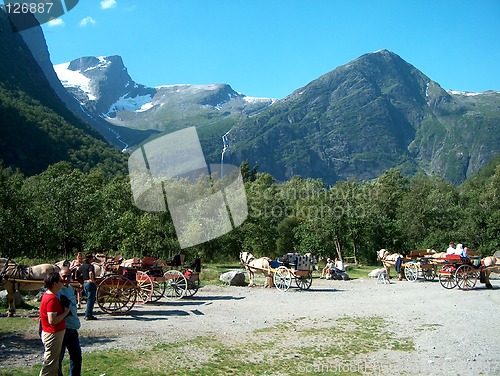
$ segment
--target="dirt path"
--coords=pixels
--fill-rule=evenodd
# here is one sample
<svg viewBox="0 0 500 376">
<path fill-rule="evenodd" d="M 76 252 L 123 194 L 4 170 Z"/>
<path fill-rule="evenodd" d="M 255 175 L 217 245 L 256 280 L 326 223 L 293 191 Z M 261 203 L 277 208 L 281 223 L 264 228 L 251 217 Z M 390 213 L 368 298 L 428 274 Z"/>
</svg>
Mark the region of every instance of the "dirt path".
<svg viewBox="0 0 500 376">
<path fill-rule="evenodd" d="M 304 291 L 292 289 L 284 293 L 275 289 L 210 286 L 202 288 L 195 297 L 189 300 L 171 301 L 163 300 L 154 305 L 135 306 L 128 316 L 116 317 L 97 313 L 99 320 L 90 322 L 82 321 L 81 335 L 84 352 L 112 348 L 147 347 L 155 343 L 179 341 L 198 335 L 213 335 L 226 340 L 236 340 L 244 338 L 243 334 L 285 322 L 296 322 L 298 326 L 309 326 L 347 316 L 354 317 L 382 317 L 389 321 L 394 331 L 404 337 L 414 338 L 415 351 L 408 352 L 382 351 L 371 353 L 371 361 L 376 363 L 382 375 L 403 372 L 415 375 L 443 374 L 448 375 L 500 375 L 500 345 L 497 319 L 500 306 L 500 279 L 493 280 L 494 290 L 487 290 L 481 285 L 470 291 L 446 290 L 437 282 L 420 282 L 393 281 L 390 285 L 378 284 L 374 280 L 360 279 L 349 281 L 328 281 L 315 279 L 310 290 Z M 42 347 L 34 342 L 23 351 L 9 351 L 8 345 L 0 349 L 1 365 L 32 364 L 40 361 Z M 11 337 L 11 344 L 17 340 Z"/>
</svg>

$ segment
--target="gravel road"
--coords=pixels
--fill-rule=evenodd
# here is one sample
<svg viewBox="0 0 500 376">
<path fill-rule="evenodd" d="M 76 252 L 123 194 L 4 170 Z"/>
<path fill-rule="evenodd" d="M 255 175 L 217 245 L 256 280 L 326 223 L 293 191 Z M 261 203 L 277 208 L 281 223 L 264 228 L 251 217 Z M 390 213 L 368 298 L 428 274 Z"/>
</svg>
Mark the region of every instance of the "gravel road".
<svg viewBox="0 0 500 376">
<path fill-rule="evenodd" d="M 402 372 L 414 375 L 442 374 L 447 375 L 500 375 L 500 349 L 498 315 L 500 304 L 500 279 L 493 279 L 494 289 L 488 291 L 482 284 L 470 291 L 446 290 L 437 282 L 412 282 L 391 280 L 391 284 L 381 284 L 368 278 L 348 281 L 330 281 L 315 279 L 310 290 L 302 291 L 295 288 L 283 293 L 275 289 L 264 289 L 261 285 L 251 288 L 243 287 L 206 286 L 200 289 L 197 295 L 189 300 L 171 301 L 164 300 L 152 305 L 136 305 L 128 316 L 114 317 L 97 312 L 98 321 L 82 321 L 81 335 L 84 352 L 111 348 L 148 347 L 155 343 L 181 341 L 191 334 L 202 335 L 213 335 L 225 339 L 241 339 L 243 333 L 270 327 L 278 323 L 296 321 L 298 325 L 308 325 L 347 316 L 358 317 L 383 317 L 391 323 L 392 330 L 404 336 L 414 338 L 415 351 L 376 351 L 370 355 L 383 371 L 379 374 L 394 374 Z M 31 338 L 3 338 L 0 350 L 0 365 L 24 365 L 40 362 L 42 347 L 36 340 L 35 332 Z"/>
</svg>

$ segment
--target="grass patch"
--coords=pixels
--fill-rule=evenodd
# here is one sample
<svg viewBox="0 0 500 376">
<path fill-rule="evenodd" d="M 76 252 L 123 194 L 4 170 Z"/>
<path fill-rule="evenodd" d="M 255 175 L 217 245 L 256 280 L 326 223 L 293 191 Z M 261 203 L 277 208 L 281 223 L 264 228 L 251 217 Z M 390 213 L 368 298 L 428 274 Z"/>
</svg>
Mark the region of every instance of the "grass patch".
<svg viewBox="0 0 500 376">
<path fill-rule="evenodd" d="M 367 355 L 380 351 L 415 351 L 414 344 L 411 338 L 401 336 L 391 330 L 391 324 L 383 318 L 377 316 L 367 317 L 356 317 L 346 316 L 336 320 L 310 321 L 304 317 L 267 328 L 259 329 L 237 338 L 219 337 L 214 336 L 196 337 L 180 342 L 157 344 L 148 349 L 98 351 L 84 354 L 82 375 L 126 375 L 130 374 L 142 376 L 185 375 L 260 375 L 299 374 L 310 375 L 317 374 L 319 365 L 325 370 L 332 370 L 341 363 L 344 367 L 328 374 L 347 375 L 355 375 L 370 374 L 371 370 L 361 371 L 358 366 Z M 0 369 L 0 375 L 17 375 L 21 376 L 35 374 L 40 367 Z"/>
<path fill-rule="evenodd" d="M 33 333 L 37 332 L 38 328 L 38 321 L 32 318 L 26 317 L 11 317 L 9 318 L 5 317 L 0 319 L 0 334 L 6 334 L 17 333 L 22 334 L 29 333 Z"/>
</svg>

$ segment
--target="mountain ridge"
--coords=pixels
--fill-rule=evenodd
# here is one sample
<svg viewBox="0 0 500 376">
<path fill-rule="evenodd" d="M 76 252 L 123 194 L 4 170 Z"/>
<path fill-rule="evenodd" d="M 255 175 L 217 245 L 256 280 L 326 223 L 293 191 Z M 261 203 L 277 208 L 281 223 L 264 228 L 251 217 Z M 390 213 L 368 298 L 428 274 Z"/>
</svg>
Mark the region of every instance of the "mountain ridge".
<svg viewBox="0 0 500 376">
<path fill-rule="evenodd" d="M 165 85 L 154 88 L 155 94 L 135 107 L 127 109 L 125 105 L 112 113 L 102 114 L 110 124 L 135 129 L 151 129 L 166 133 L 194 125 L 198 128 L 202 144 L 208 159 L 214 162 L 219 161 L 223 148 L 226 163 L 238 164 L 246 160 L 283 182 L 295 175 L 322 179 L 329 184 L 348 179 L 372 179 L 387 169 L 397 167 L 409 175 L 421 171 L 429 175 L 438 174 L 455 184 L 459 184 L 498 154 L 498 127 L 500 116 L 496 109 L 500 100 L 500 93 L 493 91 L 481 93 L 468 93 L 444 90 L 441 86 L 398 55 L 388 50 L 380 50 L 359 57 L 324 74 L 280 100 L 249 98 L 232 89 L 229 84 L 195 85 Z M 121 59 L 114 59 L 120 63 L 116 70 L 126 70 Z M 86 70 L 99 59 L 86 57 L 94 62 L 85 66 Z M 127 78 L 120 85 L 123 89 L 131 79 Z M 494 130 L 490 137 L 487 133 L 490 128 Z M 80 68 L 77 63 L 65 63 Z"/>
<path fill-rule="evenodd" d="M 190 84 L 164 85 L 153 88 L 138 84 L 129 76 L 120 55 L 95 57 L 91 56 L 79 58 L 69 62 L 56 65 L 55 70 L 62 83 L 85 108 L 95 116 L 101 117 L 111 124 L 138 130 L 151 129 L 156 131 L 169 132 L 197 124 L 204 125 L 228 118 L 245 116 L 257 112 L 268 105 L 272 104 L 273 100 L 265 98 L 249 98 L 233 89 L 227 84 L 194 85 Z"/>
<path fill-rule="evenodd" d="M 488 105 L 481 104 L 488 113 L 484 115 L 484 123 L 461 140 L 464 126 L 469 124 L 459 117 L 472 113 L 482 96 L 462 96 L 449 93 L 428 77 L 394 53 L 384 50 L 374 53 L 366 54 L 321 76 L 283 99 L 250 120 L 234 126 L 230 134 L 230 147 L 226 154 L 229 161 L 247 159 L 280 180 L 286 180 L 296 174 L 306 177 L 320 177 L 329 183 L 354 178 L 369 179 L 375 177 L 388 168 L 400 167 L 409 173 L 423 171 L 428 174 L 439 174 L 458 185 L 498 153 L 498 126 L 500 118 L 498 111 L 494 111 L 500 102 L 500 95 L 492 91 L 482 95 L 494 97 Z M 496 130 L 489 139 L 488 128 Z M 486 143 L 483 149 L 477 140 Z M 470 137 L 472 132 L 477 138 Z M 273 150 L 272 156 L 267 150 Z"/>
<path fill-rule="evenodd" d="M 78 72 L 85 76 L 91 90 L 87 93 L 78 86 L 69 89 L 86 113 L 115 127 L 116 132 L 143 131 L 167 133 L 193 125 L 197 126 L 205 153 L 210 161 L 220 159 L 223 147 L 225 160 L 236 165 L 246 160 L 280 180 L 286 180 L 295 175 L 322 179 L 329 184 L 354 178 L 370 180 L 389 168 L 399 167 L 408 175 L 420 171 L 430 175 L 438 174 L 457 185 L 498 154 L 499 94 L 494 91 L 476 95 L 448 91 L 396 54 L 387 50 L 380 50 L 374 53 L 365 54 L 325 74 L 280 100 L 266 99 L 251 99 L 233 90 L 229 84 L 199 85 L 169 85 L 150 88 L 132 81 L 120 56 L 102 57 L 82 57 L 66 64 L 66 71 Z M 134 140 L 132 146 L 142 140 Z"/>
</svg>

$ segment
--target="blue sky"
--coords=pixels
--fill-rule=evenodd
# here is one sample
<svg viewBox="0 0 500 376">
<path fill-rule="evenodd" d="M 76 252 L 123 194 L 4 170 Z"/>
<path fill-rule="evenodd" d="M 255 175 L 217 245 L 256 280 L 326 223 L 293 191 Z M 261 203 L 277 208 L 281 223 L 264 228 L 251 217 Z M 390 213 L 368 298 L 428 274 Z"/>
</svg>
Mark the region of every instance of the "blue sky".
<svg viewBox="0 0 500 376">
<path fill-rule="evenodd" d="M 45 24 L 43 28 L 53 63 L 58 64 L 83 56 L 97 56 L 118 55 L 122 57 L 130 75 L 136 82 L 147 85 L 228 83 L 237 91 L 249 96 L 282 98 L 325 73 L 366 53 L 385 48 L 396 53 L 446 89 L 474 91 L 500 90 L 500 0 L 420 0 L 416 1 L 338 0 L 81 0 L 75 8 L 50 24 Z"/>
</svg>

